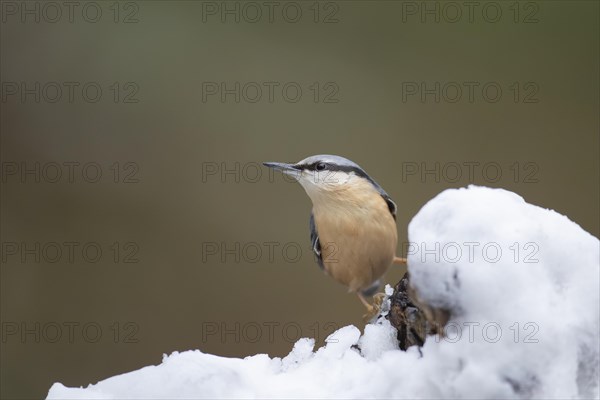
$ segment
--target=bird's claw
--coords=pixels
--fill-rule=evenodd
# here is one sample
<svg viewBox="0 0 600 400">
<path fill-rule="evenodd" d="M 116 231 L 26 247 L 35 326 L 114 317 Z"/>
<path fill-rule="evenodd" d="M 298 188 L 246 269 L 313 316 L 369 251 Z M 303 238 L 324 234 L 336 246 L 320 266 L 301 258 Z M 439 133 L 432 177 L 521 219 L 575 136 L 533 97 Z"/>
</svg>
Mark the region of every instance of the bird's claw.
<svg viewBox="0 0 600 400">
<path fill-rule="evenodd" d="M 373 304 L 370 304 L 367 308 L 367 312 L 363 316 L 363 321 L 366 323 L 370 322 L 376 318 L 381 313 L 382 307 L 383 302 L 386 296 L 385 293 L 378 293 L 373 296 Z"/>
</svg>

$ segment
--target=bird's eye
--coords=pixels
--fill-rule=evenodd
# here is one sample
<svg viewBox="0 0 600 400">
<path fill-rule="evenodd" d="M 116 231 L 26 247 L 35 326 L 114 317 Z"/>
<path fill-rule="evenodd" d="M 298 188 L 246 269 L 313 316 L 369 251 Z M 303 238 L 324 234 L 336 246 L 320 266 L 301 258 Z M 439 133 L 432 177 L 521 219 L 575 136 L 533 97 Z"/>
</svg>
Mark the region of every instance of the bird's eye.
<svg viewBox="0 0 600 400">
<path fill-rule="evenodd" d="M 315 169 L 318 171 L 322 171 L 326 169 L 326 164 L 322 162 L 316 164 Z"/>
</svg>

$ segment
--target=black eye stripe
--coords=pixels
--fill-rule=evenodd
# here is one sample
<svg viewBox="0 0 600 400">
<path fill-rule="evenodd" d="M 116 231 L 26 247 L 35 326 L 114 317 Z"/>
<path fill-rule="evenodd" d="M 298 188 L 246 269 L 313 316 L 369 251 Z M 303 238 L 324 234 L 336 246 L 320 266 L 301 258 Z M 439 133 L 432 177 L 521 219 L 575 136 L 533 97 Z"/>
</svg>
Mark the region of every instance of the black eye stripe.
<svg viewBox="0 0 600 400">
<path fill-rule="evenodd" d="M 336 166 L 325 162 L 319 161 L 320 162 L 315 162 L 310 164 L 300 165 L 297 167 L 311 171 L 322 171 L 327 169 L 330 170 L 336 170 Z M 324 166 L 324 168 L 319 169 L 317 168 L 320 164 Z"/>
<path fill-rule="evenodd" d="M 354 173 L 358 176 L 365 178 L 369 180 L 373 180 L 361 169 L 353 166 L 343 166 L 322 161 L 318 161 L 310 164 L 297 165 L 296 168 L 303 170 L 306 170 L 320 172 L 327 170 L 333 173 L 338 172 Z M 320 170 L 316 168 L 320 164 L 324 164 L 325 168 Z"/>
</svg>

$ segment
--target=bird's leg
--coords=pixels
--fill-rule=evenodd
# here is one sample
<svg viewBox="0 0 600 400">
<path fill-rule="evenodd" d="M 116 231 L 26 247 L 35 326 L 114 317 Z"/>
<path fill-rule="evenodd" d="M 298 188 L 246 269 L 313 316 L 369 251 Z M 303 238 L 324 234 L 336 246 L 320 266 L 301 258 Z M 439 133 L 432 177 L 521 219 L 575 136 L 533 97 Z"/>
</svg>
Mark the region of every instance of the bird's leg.
<svg viewBox="0 0 600 400">
<path fill-rule="evenodd" d="M 381 293 L 374 296 L 374 303 L 370 304 L 360 292 L 357 293 L 359 299 L 367 309 L 367 313 L 362 317 L 366 322 L 370 320 L 375 316 L 381 311 L 383 299 L 385 298 L 385 294 Z M 407 259 L 395 256 L 393 259 L 393 264 L 407 265 Z"/>
<path fill-rule="evenodd" d="M 378 315 L 381 309 L 381 304 L 370 304 L 360 292 L 357 292 L 358 297 L 359 299 L 367 309 L 367 314 L 366 312 L 363 316 L 363 321 L 366 323 L 370 321 L 376 316 Z"/>
<path fill-rule="evenodd" d="M 379 309 L 383 308 L 382 307 L 383 302 L 386 297 L 386 295 L 387 294 L 379 292 L 381 293 L 376 293 L 373 297 L 373 306 L 378 308 Z"/>
<path fill-rule="evenodd" d="M 407 265 L 407 260 L 408 259 L 395 256 L 393 260 L 393 264 L 396 264 Z"/>
<path fill-rule="evenodd" d="M 373 311 L 374 307 L 370 304 L 360 292 L 357 292 L 358 297 L 359 299 L 367 309 L 367 310 L 369 313 Z"/>
</svg>

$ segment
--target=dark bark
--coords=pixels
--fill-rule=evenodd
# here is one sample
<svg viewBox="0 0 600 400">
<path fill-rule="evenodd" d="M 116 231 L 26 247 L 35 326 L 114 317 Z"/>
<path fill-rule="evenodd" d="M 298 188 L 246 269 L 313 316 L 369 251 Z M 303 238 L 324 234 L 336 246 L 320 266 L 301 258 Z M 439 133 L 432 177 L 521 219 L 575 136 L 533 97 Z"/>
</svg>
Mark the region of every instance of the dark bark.
<svg viewBox="0 0 600 400">
<path fill-rule="evenodd" d="M 450 314 L 447 310 L 432 308 L 422 301 L 419 300 L 418 296 L 410 284 L 408 271 L 401 280 L 395 285 L 393 293 L 390 298 L 390 308 L 387 317 L 392 326 L 396 328 L 398 332 L 397 336 L 400 348 L 404 350 L 413 345 L 422 346 L 428 335 L 443 334 L 443 329 L 449 318 Z"/>
</svg>

